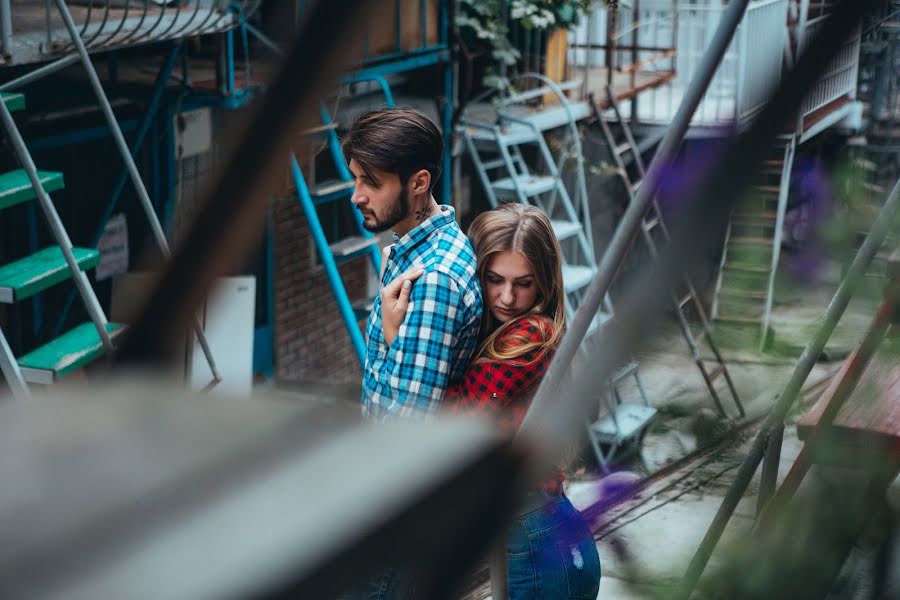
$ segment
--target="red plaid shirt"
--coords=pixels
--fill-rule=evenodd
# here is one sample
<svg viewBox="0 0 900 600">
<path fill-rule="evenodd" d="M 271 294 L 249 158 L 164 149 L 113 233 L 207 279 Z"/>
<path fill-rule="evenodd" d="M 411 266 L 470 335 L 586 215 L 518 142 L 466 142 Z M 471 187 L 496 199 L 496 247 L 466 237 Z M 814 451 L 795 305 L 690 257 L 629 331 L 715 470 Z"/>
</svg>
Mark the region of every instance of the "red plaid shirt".
<svg viewBox="0 0 900 600">
<path fill-rule="evenodd" d="M 511 439 L 517 432 L 552 358 L 553 351 L 538 347 L 514 359 L 502 360 L 475 361 L 469 365 L 462 378 L 450 385 L 445 396 L 445 400 L 452 409 L 458 412 L 486 414 L 494 418 L 502 431 Z M 528 315 L 517 319 L 496 342 L 498 350 L 507 350 L 530 343 L 547 341 L 553 334 L 553 322 L 549 317 L 541 315 Z M 542 484 L 540 488 L 552 493 L 560 493 L 562 479 L 560 475 Z"/>
</svg>

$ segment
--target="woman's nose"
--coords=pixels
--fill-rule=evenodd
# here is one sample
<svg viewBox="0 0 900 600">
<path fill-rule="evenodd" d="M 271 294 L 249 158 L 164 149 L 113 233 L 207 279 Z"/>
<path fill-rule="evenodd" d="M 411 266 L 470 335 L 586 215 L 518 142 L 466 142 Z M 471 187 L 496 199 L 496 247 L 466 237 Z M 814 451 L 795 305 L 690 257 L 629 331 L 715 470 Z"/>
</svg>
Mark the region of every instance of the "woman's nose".
<svg viewBox="0 0 900 600">
<path fill-rule="evenodd" d="M 501 302 L 506 305 L 512 305 L 514 301 L 514 297 L 513 292 L 511 286 L 504 286 L 501 288 L 500 299 Z"/>
</svg>

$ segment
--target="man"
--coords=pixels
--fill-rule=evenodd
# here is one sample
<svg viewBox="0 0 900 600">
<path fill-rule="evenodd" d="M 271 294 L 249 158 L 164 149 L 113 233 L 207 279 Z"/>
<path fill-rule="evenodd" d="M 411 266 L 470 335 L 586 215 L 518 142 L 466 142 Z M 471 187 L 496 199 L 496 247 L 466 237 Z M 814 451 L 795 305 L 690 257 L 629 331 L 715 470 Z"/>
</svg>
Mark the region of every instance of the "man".
<svg viewBox="0 0 900 600">
<path fill-rule="evenodd" d="M 355 181 L 352 203 L 362 213 L 365 228 L 373 232 L 393 230 L 395 242 L 387 255 L 381 279 L 382 287 L 416 267 L 424 271 L 413 286 L 406 289 L 411 306 L 394 339 L 385 340 L 382 324 L 384 310 L 382 297 L 377 297 L 367 325 L 367 352 L 362 391 L 363 414 L 373 421 L 386 421 L 399 417 L 429 417 L 440 407 L 447 384 L 461 375 L 475 351 L 482 311 L 482 302 L 473 249 L 456 222 L 453 207 L 438 204 L 431 193 L 442 170 L 443 142 L 440 130 L 424 114 L 411 109 L 386 109 L 366 113 L 352 125 L 341 147 Z"/>
</svg>

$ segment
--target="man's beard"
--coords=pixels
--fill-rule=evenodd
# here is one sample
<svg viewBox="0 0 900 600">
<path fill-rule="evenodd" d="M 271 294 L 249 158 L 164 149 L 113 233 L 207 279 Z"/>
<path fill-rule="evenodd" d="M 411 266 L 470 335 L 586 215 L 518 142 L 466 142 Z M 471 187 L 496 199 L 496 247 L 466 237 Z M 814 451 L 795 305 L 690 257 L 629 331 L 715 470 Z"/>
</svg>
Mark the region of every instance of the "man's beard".
<svg viewBox="0 0 900 600">
<path fill-rule="evenodd" d="M 380 233 L 392 228 L 401 221 L 408 217 L 410 209 L 408 194 L 407 189 L 404 187 L 393 203 L 387 208 L 385 214 L 380 218 L 374 211 L 371 213 L 375 220 L 374 224 L 368 224 L 364 219 L 364 228 L 370 232 L 375 233 Z"/>
</svg>

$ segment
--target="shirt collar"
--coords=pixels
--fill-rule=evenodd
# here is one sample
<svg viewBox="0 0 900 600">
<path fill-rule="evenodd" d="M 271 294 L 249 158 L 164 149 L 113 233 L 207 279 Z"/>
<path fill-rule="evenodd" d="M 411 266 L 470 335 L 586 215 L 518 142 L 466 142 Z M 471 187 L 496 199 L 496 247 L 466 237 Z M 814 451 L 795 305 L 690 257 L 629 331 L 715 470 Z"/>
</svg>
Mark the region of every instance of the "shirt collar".
<svg viewBox="0 0 900 600">
<path fill-rule="evenodd" d="M 455 211 L 451 206 L 445 205 L 438 205 L 439 212 L 427 219 L 401 237 L 394 233 L 393 238 L 395 245 L 393 251 L 393 256 L 397 258 L 426 238 L 433 232 L 455 221 Z"/>
</svg>

